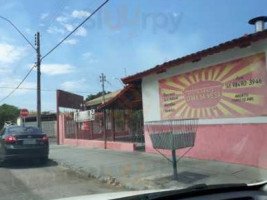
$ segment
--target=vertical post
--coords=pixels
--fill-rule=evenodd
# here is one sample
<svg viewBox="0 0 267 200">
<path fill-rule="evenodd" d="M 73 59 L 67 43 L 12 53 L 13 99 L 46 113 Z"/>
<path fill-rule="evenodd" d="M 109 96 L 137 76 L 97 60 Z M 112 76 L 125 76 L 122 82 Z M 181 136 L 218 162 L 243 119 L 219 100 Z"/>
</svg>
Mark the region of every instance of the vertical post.
<svg viewBox="0 0 267 200">
<path fill-rule="evenodd" d="M 112 132 L 112 138 L 114 142 L 115 140 L 115 121 L 114 114 L 114 110 L 112 107 L 111 112 L 111 118 Z"/>
<path fill-rule="evenodd" d="M 105 104 L 105 86 L 106 76 L 102 73 L 101 72 L 100 80 L 102 87 L 102 104 Z M 104 108 L 103 110 L 103 121 L 104 137 L 104 147 L 106 150 L 107 146 L 107 142 L 106 129 L 106 113 Z"/>
<path fill-rule="evenodd" d="M 76 140 L 76 146 L 78 146 L 78 133 L 79 127 L 78 122 L 75 122 L 75 131 L 74 129 Z M 78 110 L 76 110 L 77 116 L 78 114 Z"/>
<path fill-rule="evenodd" d="M 37 32 L 36 37 L 36 43 L 37 49 L 36 47 L 37 59 L 36 65 L 37 69 L 37 125 L 40 129 L 42 128 L 41 125 L 41 70 L 40 72 L 41 63 L 40 46 L 40 34 L 41 33 Z"/>
<path fill-rule="evenodd" d="M 176 152 L 176 150 L 172 150 L 172 156 L 173 170 L 173 178 L 174 180 L 178 180 L 177 167 Z"/>
<path fill-rule="evenodd" d="M 57 116 L 57 143 L 59 146 L 60 142 L 60 137 L 59 130 L 60 132 L 59 128 L 60 130 L 59 123 L 59 117 L 60 113 L 59 106 L 59 91 L 58 89 L 56 93 L 57 99 L 57 106 L 56 104 L 57 108 L 56 106 Z M 65 138 L 65 135 L 64 136 Z"/>
</svg>

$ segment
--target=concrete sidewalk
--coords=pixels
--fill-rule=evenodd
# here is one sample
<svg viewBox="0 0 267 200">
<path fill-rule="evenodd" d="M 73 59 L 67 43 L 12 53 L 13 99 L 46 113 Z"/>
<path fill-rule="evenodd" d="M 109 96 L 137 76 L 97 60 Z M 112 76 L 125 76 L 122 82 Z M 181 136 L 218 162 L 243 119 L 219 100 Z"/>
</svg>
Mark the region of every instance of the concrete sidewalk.
<svg viewBox="0 0 267 200">
<path fill-rule="evenodd" d="M 126 188 L 139 190 L 144 189 L 155 189 L 170 188 L 185 187 L 196 184 L 205 183 L 209 184 L 230 183 L 249 183 L 263 180 L 267 178 L 267 170 L 260 170 L 257 168 L 246 166 L 215 161 L 200 160 L 185 158 L 181 159 L 178 164 L 178 171 L 179 181 L 172 181 L 172 167 L 171 163 L 161 156 L 142 152 L 123 152 L 100 149 L 89 149 L 85 148 L 61 145 L 50 145 L 50 158 L 62 165 L 80 173 L 97 178 L 110 184 L 126 186 Z"/>
</svg>

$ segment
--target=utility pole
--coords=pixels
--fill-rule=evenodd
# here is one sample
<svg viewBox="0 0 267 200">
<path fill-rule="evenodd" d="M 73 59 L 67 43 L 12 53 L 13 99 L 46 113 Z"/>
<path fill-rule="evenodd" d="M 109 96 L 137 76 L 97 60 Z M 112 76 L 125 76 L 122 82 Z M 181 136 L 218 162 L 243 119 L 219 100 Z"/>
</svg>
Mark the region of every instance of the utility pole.
<svg viewBox="0 0 267 200">
<path fill-rule="evenodd" d="M 102 104 L 105 104 L 105 87 L 106 77 L 103 72 L 102 74 L 101 72 L 100 80 L 102 87 Z M 107 146 L 107 142 L 106 131 L 106 113 L 104 108 L 103 110 L 103 122 L 104 138 L 104 147 L 106 150 Z"/>
<path fill-rule="evenodd" d="M 101 72 L 100 80 L 102 87 L 102 104 L 106 103 L 105 102 L 105 88 L 106 76 L 102 73 Z"/>
<path fill-rule="evenodd" d="M 41 61 L 40 46 L 40 34 L 38 31 L 35 36 L 36 46 L 37 60 L 36 64 L 37 70 L 37 125 L 39 128 L 43 128 L 41 126 L 41 73 L 40 69 L 41 65 Z"/>
</svg>

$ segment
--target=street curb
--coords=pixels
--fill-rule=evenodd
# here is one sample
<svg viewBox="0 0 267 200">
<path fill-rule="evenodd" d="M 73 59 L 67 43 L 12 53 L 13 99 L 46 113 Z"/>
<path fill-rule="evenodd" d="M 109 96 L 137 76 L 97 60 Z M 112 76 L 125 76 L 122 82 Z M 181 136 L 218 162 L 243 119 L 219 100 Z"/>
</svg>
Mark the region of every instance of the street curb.
<svg viewBox="0 0 267 200">
<path fill-rule="evenodd" d="M 143 190 L 152 189 L 144 185 L 138 185 L 137 188 L 135 184 L 127 183 L 123 183 L 116 178 L 111 176 L 102 176 L 94 174 L 83 169 L 78 167 L 74 167 L 74 166 L 61 161 L 53 158 L 51 158 L 49 159 L 55 162 L 60 166 L 65 167 L 80 175 L 85 176 L 89 178 L 93 178 L 98 180 L 103 183 L 117 187 L 122 187 L 128 190 Z"/>
</svg>

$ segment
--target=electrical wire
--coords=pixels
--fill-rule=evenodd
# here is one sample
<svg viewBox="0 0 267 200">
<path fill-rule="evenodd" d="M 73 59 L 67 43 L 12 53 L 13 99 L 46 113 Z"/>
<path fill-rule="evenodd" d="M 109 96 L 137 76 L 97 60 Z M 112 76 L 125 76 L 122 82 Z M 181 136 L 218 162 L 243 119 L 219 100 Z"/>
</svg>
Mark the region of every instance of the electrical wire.
<svg viewBox="0 0 267 200">
<path fill-rule="evenodd" d="M 78 29 L 87 21 L 97 12 L 107 3 L 108 3 L 109 0 L 107 0 L 104 2 L 96 9 L 81 23 L 72 31 L 65 37 L 53 48 L 42 57 L 41 60 L 42 60 L 46 57 L 51 53 L 59 46 L 68 38 Z M 22 84 L 27 78 L 30 74 L 36 65 L 33 65 L 33 66 L 22 80 L 18 85 L 18 86 L 13 89 L 9 94 L 0 100 L 0 103 L 4 101 L 12 95 Z M 0 16 L 0 18 L 1 18 L 10 23 L 18 32 L 30 45 L 35 50 L 37 49 L 32 44 L 26 37 L 11 21 L 4 17 Z"/>
<path fill-rule="evenodd" d="M 81 23 L 72 31 L 65 37 L 54 47 L 41 58 L 42 61 L 45 57 L 46 57 L 51 53 L 59 46 L 68 38 L 78 29 L 87 21 L 96 13 L 107 3 L 108 3 L 109 0 L 107 0 L 104 2 L 96 9 Z"/>
<path fill-rule="evenodd" d="M 32 90 L 36 91 L 37 90 L 36 88 L 24 87 L 20 87 L 16 89 L 19 90 Z M 41 91 L 46 92 L 55 92 L 58 90 L 56 89 L 41 89 Z M 0 89 L 15 89 L 17 88 L 6 86 L 0 86 Z M 77 93 L 81 93 L 90 94 L 90 92 L 82 91 L 70 91 L 68 92 Z"/>
<path fill-rule="evenodd" d="M 90 4 L 87 5 L 87 8 L 86 8 L 81 11 L 87 11 L 89 14 L 90 16 L 91 11 L 91 7 L 95 6 L 95 5 L 97 1 L 98 0 L 91 0 Z M 68 22 L 68 24 L 75 25 L 76 23 L 79 19 L 78 18 L 74 18 L 71 22 Z"/>
<path fill-rule="evenodd" d="M 36 49 L 34 46 L 26 37 L 12 22 L 8 19 L 2 16 L 0 16 L 0 18 L 6 21 L 14 28 L 15 28 L 15 29 L 28 43 L 35 51 Z"/>
<path fill-rule="evenodd" d="M 13 89 L 8 95 L 0 100 L 0 103 L 7 99 L 8 98 L 19 88 L 21 84 L 25 81 L 32 71 L 34 69 L 35 65 L 33 65 L 31 69 L 30 69 L 26 75 L 18 85 L 18 86 Z"/>
</svg>

